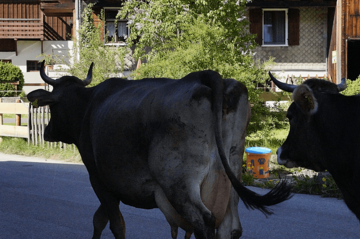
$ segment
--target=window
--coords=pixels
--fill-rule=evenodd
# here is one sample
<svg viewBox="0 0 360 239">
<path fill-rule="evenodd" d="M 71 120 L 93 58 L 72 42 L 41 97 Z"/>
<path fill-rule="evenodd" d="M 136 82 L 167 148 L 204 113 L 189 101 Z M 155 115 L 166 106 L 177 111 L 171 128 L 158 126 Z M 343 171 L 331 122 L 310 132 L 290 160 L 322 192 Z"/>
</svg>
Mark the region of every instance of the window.
<svg viewBox="0 0 360 239">
<path fill-rule="evenodd" d="M 4 63 L 12 63 L 12 60 L 6 59 L 0 59 L 0 61 L 2 61 Z"/>
<path fill-rule="evenodd" d="M 263 47 L 274 46 L 295 46 L 300 44 L 300 10 L 296 8 L 282 9 L 271 9 L 253 8 L 249 10 L 250 30 L 251 33 L 256 35 L 255 42 L 259 45 Z"/>
<path fill-rule="evenodd" d="M 287 15 L 287 9 L 263 9 L 263 45 L 269 45 L 284 46 L 288 45 L 287 39 L 288 37 L 287 36 L 288 32 L 287 31 L 288 27 L 287 26 L 288 22 Z"/>
<path fill-rule="evenodd" d="M 116 20 L 116 16 L 118 13 L 118 9 L 105 9 L 105 14 L 106 28 L 105 30 L 107 38 L 107 42 L 112 42 L 119 43 L 123 42 L 124 43 L 130 32 L 129 33 L 129 29 L 127 26 L 127 20 L 123 19 L 120 19 Z M 116 22 L 116 27 L 115 25 Z"/>
<path fill-rule="evenodd" d="M 27 61 L 27 72 L 32 72 L 39 71 L 40 69 L 41 63 L 38 61 Z"/>
<path fill-rule="evenodd" d="M 16 52 L 17 48 L 16 41 L 13 39 L 0 39 L 0 52 Z"/>
</svg>

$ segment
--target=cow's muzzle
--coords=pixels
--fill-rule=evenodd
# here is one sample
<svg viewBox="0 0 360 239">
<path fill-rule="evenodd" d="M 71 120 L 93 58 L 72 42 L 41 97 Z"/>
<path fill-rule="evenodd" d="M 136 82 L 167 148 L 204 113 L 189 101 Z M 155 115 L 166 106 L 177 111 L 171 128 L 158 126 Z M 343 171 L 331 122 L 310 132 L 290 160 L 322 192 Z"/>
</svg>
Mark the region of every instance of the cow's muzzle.
<svg viewBox="0 0 360 239">
<path fill-rule="evenodd" d="M 281 146 L 280 149 L 279 147 L 276 153 L 277 153 L 277 160 L 279 165 L 285 165 L 287 161 L 288 160 L 285 160 L 281 159 L 280 155 L 281 155 L 282 150 Z"/>
<path fill-rule="evenodd" d="M 277 160 L 279 165 L 284 165 L 285 167 L 290 168 L 297 167 L 297 164 L 294 162 L 287 159 L 285 159 L 281 157 L 282 151 L 282 147 L 280 147 L 277 151 Z"/>
</svg>

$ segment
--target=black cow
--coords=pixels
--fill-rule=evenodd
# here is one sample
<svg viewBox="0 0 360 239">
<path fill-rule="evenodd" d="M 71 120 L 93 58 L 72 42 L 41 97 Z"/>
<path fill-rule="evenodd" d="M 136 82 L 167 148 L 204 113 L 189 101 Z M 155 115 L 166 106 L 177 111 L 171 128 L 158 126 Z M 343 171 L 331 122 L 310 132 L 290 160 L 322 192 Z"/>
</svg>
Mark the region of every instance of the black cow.
<svg viewBox="0 0 360 239">
<path fill-rule="evenodd" d="M 73 143 L 77 146 L 90 177 L 91 184 L 101 204 L 93 217 L 94 231 L 93 238 L 99 238 L 108 221 L 115 238 L 125 238 L 125 224 L 119 208 L 120 201 L 128 205 L 144 209 L 159 208 L 164 214 L 171 227 L 172 238 L 176 238 L 178 227 L 184 228 L 188 239 L 193 231 L 196 238 L 237 238 L 241 236 L 242 230 L 237 211 L 239 195 L 247 207 L 259 209 L 266 214 L 272 213 L 265 207 L 282 202 L 290 197 L 290 187 L 285 183 L 281 183 L 266 195 L 260 196 L 244 187 L 240 181 L 245 132 L 250 114 L 246 87 L 235 80 L 222 80 L 218 73 L 210 71 L 192 73 L 180 80 L 166 79 L 146 79 L 135 81 L 116 78 L 109 79 L 92 88 L 85 88 L 92 80 L 92 64 L 89 70 L 87 79 L 83 81 L 73 76 L 64 76 L 56 81 L 45 75 L 43 64 L 39 73 L 45 82 L 53 86 L 53 91 L 35 90 L 28 95 L 28 99 L 39 106 L 50 105 L 51 119 L 45 130 L 44 137 L 46 141 L 61 141 L 67 143 Z"/>
<path fill-rule="evenodd" d="M 287 114 L 290 124 L 290 131 L 285 143 L 277 150 L 278 163 L 287 167 L 303 167 L 319 171 L 323 171 L 327 170 L 331 174 L 342 193 L 346 204 L 349 208 L 357 217 L 360 221 L 360 179 L 359 175 L 360 163 L 360 127 L 359 123 L 360 115 L 360 95 L 350 96 L 345 96 L 339 93 L 346 88 L 346 82 L 344 78 L 341 83 L 337 85 L 327 81 L 318 79 L 310 79 L 298 86 L 294 85 L 290 85 L 280 82 L 269 73 L 272 80 L 282 90 L 293 93 L 294 102 L 290 105 Z"/>
</svg>

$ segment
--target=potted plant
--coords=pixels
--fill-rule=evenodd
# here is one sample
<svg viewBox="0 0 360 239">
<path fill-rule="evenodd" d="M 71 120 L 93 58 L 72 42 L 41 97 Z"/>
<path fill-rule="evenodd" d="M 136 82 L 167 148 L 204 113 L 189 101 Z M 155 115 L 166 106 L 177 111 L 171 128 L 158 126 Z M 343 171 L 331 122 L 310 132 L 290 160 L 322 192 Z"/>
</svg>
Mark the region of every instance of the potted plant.
<svg viewBox="0 0 360 239">
<path fill-rule="evenodd" d="M 52 70 L 53 69 L 53 65 L 57 64 L 56 63 L 56 61 L 53 56 L 54 55 L 47 54 L 43 54 L 40 56 L 43 56 L 45 61 L 45 66 L 47 66 L 49 70 Z"/>
</svg>

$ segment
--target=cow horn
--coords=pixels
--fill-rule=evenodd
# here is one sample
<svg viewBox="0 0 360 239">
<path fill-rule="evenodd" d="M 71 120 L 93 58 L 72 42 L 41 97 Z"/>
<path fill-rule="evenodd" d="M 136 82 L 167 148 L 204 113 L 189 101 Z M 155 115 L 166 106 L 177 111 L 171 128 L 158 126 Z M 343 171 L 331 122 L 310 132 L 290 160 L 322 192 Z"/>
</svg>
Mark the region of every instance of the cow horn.
<svg viewBox="0 0 360 239">
<path fill-rule="evenodd" d="M 342 78 L 341 83 L 340 82 L 337 86 L 339 92 L 340 92 L 346 89 L 347 85 L 346 83 L 346 79 L 344 78 Z"/>
<path fill-rule="evenodd" d="M 276 85 L 282 90 L 288 92 L 293 92 L 297 86 L 298 85 L 293 85 L 284 83 L 279 81 L 272 75 L 270 71 L 269 70 L 269 75 L 271 79 L 275 84 Z"/>
<path fill-rule="evenodd" d="M 43 61 L 41 62 L 40 71 L 40 75 L 44 82 L 46 82 L 48 84 L 53 86 L 56 85 L 57 81 L 49 77 L 45 74 L 44 67 L 45 61 Z"/>
<path fill-rule="evenodd" d="M 94 63 L 92 62 L 88 71 L 87 78 L 84 80 L 83 81 L 84 85 L 86 86 L 90 84 L 92 80 L 92 71 Z"/>
</svg>

